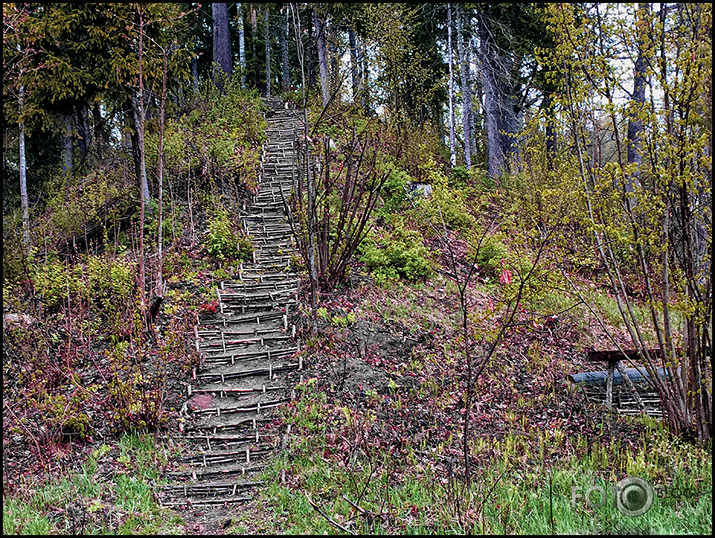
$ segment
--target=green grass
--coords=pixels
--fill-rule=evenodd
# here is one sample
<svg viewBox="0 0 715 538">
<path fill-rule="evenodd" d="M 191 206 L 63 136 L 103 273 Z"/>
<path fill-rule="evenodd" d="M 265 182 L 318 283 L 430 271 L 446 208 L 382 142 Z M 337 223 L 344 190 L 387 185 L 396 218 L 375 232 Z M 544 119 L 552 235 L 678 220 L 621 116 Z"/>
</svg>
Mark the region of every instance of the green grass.
<svg viewBox="0 0 715 538">
<path fill-rule="evenodd" d="M 49 476 L 41 483 L 23 482 L 12 492 L 3 492 L 3 534 L 85 533 L 90 534 L 180 534 L 184 532 L 184 521 L 173 512 L 160 507 L 155 499 L 149 481 L 153 479 L 160 484 L 161 467 L 167 456 L 150 435 L 129 434 L 122 437 L 114 448 L 105 443 L 93 451 L 78 471 L 59 477 Z"/>
<path fill-rule="evenodd" d="M 341 533 L 307 501 L 309 496 L 327 517 L 357 533 L 380 533 L 403 534 L 428 533 L 447 534 L 469 532 L 493 534 L 634 534 L 709 534 L 712 529 L 712 448 L 700 449 L 672 438 L 657 422 L 644 418 L 646 429 L 637 446 L 605 437 L 591 443 L 584 436 L 569 436 L 560 430 L 549 433 L 476 439 L 471 452 L 479 462 L 471 489 L 461 494 L 454 494 L 462 480 L 449 478 L 443 467 L 417 457 L 412 448 L 397 457 L 367 444 L 354 445 L 346 435 L 347 447 L 339 448 L 345 422 L 333 420 L 324 394 L 305 383 L 295 409 L 287 418 L 298 432 L 315 432 L 309 436 L 296 436 L 288 452 L 272 464 L 263 477 L 269 485 L 261 494 L 254 518 L 257 523 L 252 533 L 331 534 Z M 653 506 L 642 516 L 632 517 L 621 512 L 615 503 L 610 489 L 626 476 L 640 477 L 652 485 L 654 492 Z M 609 492 L 604 506 L 590 506 L 583 497 L 594 486 Z M 599 489 L 588 494 L 592 505 L 600 504 Z M 357 504 L 368 513 L 361 516 L 345 498 Z M 247 532 L 245 522 L 233 528 L 232 532 Z M 343 414 L 351 420 L 359 420 L 352 410 Z M 462 511 L 453 509 L 458 499 L 464 504 Z M 281 470 L 286 471 L 287 483 L 280 483 Z M 354 450 L 355 458 L 346 457 Z"/>
</svg>

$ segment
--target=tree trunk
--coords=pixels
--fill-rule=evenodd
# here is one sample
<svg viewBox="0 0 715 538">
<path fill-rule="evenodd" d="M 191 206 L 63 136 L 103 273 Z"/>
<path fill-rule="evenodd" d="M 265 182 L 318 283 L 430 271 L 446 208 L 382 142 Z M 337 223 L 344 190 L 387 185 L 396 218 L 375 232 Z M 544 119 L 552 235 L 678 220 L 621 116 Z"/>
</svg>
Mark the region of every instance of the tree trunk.
<svg viewBox="0 0 715 538">
<path fill-rule="evenodd" d="M 68 113 L 63 115 L 63 131 L 61 136 L 62 158 L 63 163 L 62 170 L 63 176 L 65 180 L 65 188 L 68 193 L 69 189 L 69 177 L 73 170 L 72 135 L 72 115 Z"/>
<path fill-rule="evenodd" d="M 320 76 L 322 101 L 323 107 L 327 107 L 329 101 L 330 95 L 329 91 L 330 89 L 329 83 L 330 79 L 328 69 L 327 51 L 325 43 L 324 26 L 317 12 L 314 11 L 313 15 L 316 35 L 316 42 Z"/>
<path fill-rule="evenodd" d="M 471 169 L 472 132 L 471 128 L 472 106 L 472 99 L 471 88 L 469 83 L 470 73 L 469 63 L 467 62 L 463 37 L 463 9 L 461 5 L 457 6 L 457 24 L 458 32 L 457 37 L 460 68 L 461 84 L 463 103 L 463 112 L 462 117 L 463 121 L 465 149 L 465 165 L 467 170 Z"/>
<path fill-rule="evenodd" d="M 218 65 L 219 72 L 216 72 L 216 65 L 214 65 L 214 83 L 223 90 L 223 77 L 220 73 L 230 77 L 233 71 L 232 66 L 228 13 L 228 3 L 212 3 L 213 27 L 213 62 Z"/>
<path fill-rule="evenodd" d="M 76 122 L 78 134 L 78 145 L 80 152 L 80 167 L 84 166 L 87 160 L 91 143 L 91 132 L 89 128 L 89 123 L 88 118 L 89 112 L 87 104 L 80 104 L 76 110 Z"/>
<path fill-rule="evenodd" d="M 645 42 L 648 37 L 640 33 L 638 37 L 638 55 L 635 63 L 634 88 L 632 99 L 633 110 L 629 119 L 627 136 L 628 140 L 627 153 L 627 163 L 636 165 L 636 170 L 628 176 L 626 186 L 627 192 L 634 192 L 638 179 L 641 162 L 640 143 L 644 125 L 638 115 L 645 104 L 645 94 L 647 61 L 644 55 Z M 644 25 L 647 21 L 650 9 L 649 4 L 641 3 L 638 8 L 638 20 Z M 629 198 L 629 202 L 634 201 Z"/>
<path fill-rule="evenodd" d="M 450 163 L 452 167 L 456 166 L 455 130 L 455 121 L 453 89 L 454 88 L 453 75 L 452 42 L 452 27 L 451 4 L 447 3 L 447 27 L 448 35 L 447 46 L 449 77 L 449 86 L 448 90 L 449 102 L 449 137 L 450 159 Z"/>
<path fill-rule="evenodd" d="M 143 238 L 144 234 L 145 214 L 145 208 L 149 198 L 145 163 L 144 130 L 145 124 L 143 84 L 143 43 L 144 27 L 143 10 L 138 5 L 139 19 L 139 59 L 138 68 L 139 90 L 138 100 L 139 102 L 139 117 L 137 122 L 139 129 L 140 171 L 141 175 L 140 180 L 141 185 L 140 190 L 140 217 L 138 234 L 139 236 L 139 288 L 141 313 L 143 317 L 146 312 L 145 293 L 145 270 L 144 247 Z"/>
<path fill-rule="evenodd" d="M 334 95 L 333 99 L 340 104 L 341 100 L 341 92 L 342 86 L 339 74 L 339 56 L 338 47 L 336 42 L 337 38 L 336 31 L 334 25 L 330 25 L 330 30 L 331 29 L 329 37 L 326 41 L 328 45 L 330 64 L 329 72 L 332 76 L 330 80 L 331 88 L 330 95 Z"/>
<path fill-rule="evenodd" d="M 25 137 L 25 125 L 23 121 L 19 121 L 19 162 L 20 184 L 22 215 L 23 243 L 27 252 L 30 244 L 29 223 L 29 202 L 27 188 L 26 158 Z M 24 86 L 21 85 L 19 89 L 19 108 L 21 115 L 24 104 Z"/>
<path fill-rule="evenodd" d="M 137 176 L 137 181 L 142 195 L 147 202 L 150 198 L 146 173 L 144 143 L 144 116 L 143 91 L 140 87 L 139 97 L 132 98 L 131 103 L 131 107 L 134 121 L 135 131 L 131 138 Z"/>
<path fill-rule="evenodd" d="M 195 96 L 199 94 L 200 88 L 199 82 L 198 63 L 198 58 L 192 58 L 191 63 L 192 85 L 193 92 Z"/>
<path fill-rule="evenodd" d="M 554 159 L 556 154 L 557 144 L 557 135 L 555 127 L 555 117 L 551 95 L 549 92 L 544 95 L 542 107 L 544 111 L 546 124 L 545 125 L 545 144 L 547 163 L 547 170 L 554 170 Z"/>
<path fill-rule="evenodd" d="M 497 53 L 491 51 L 493 45 L 489 36 L 490 30 L 487 21 L 483 15 L 479 17 L 479 36 L 480 40 L 479 57 L 482 76 L 482 83 L 484 91 L 484 113 L 487 138 L 488 164 L 488 174 L 493 178 L 497 178 L 504 173 L 504 157 L 502 151 L 502 136 L 500 132 L 501 126 L 499 107 L 498 90 L 495 70 L 490 56 Z"/>
<path fill-rule="evenodd" d="M 245 88 L 246 82 L 246 66 L 245 43 L 245 32 L 243 14 L 242 3 L 237 3 L 237 14 L 239 38 L 239 59 L 241 78 L 241 84 L 242 88 Z"/>
<path fill-rule="evenodd" d="M 517 172 L 519 163 L 519 150 L 516 136 L 520 129 L 522 113 L 518 108 L 515 89 L 510 76 L 513 63 L 511 59 L 502 55 L 497 55 L 501 73 L 496 77 L 497 89 L 498 109 L 501 114 L 501 127 L 504 131 L 501 137 L 502 152 L 506 171 Z M 512 170 L 513 163 L 517 168 Z"/>
<path fill-rule="evenodd" d="M 290 78 L 289 55 L 288 43 L 289 25 L 289 11 L 286 7 L 285 11 L 285 15 L 283 23 L 283 31 L 281 37 L 282 63 L 282 84 L 283 92 L 288 92 L 290 89 Z"/>
<path fill-rule="evenodd" d="M 357 41 L 355 32 L 353 28 L 349 28 L 348 32 L 349 40 L 350 55 L 351 75 L 352 93 L 353 103 L 359 94 L 359 83 L 360 79 L 359 74 L 359 70 L 357 60 Z"/>
<path fill-rule="evenodd" d="M 268 4 L 263 8 L 265 9 L 264 20 L 264 29 L 265 51 L 266 75 L 266 97 L 270 97 L 271 93 L 271 59 L 270 36 L 269 26 L 270 18 L 270 10 Z"/>
<path fill-rule="evenodd" d="M 483 146 L 481 142 L 483 138 L 483 126 L 482 122 L 483 112 L 483 89 L 482 78 L 479 76 L 475 76 L 472 115 L 471 123 L 474 146 L 473 157 L 482 160 L 486 160 L 485 156 L 486 152 L 483 150 Z M 472 35 L 472 44 L 469 48 L 470 54 L 474 53 L 476 71 L 479 71 L 479 56 L 477 42 L 477 32 Z"/>
<path fill-rule="evenodd" d="M 302 32 L 299 14 L 294 11 L 293 15 L 297 57 L 299 62 L 301 74 L 301 85 L 303 116 L 303 136 L 300 144 L 304 147 L 305 162 L 301 164 L 301 169 L 305 175 L 308 189 L 308 201 L 307 216 L 308 225 L 307 236 L 308 264 L 310 288 L 311 316 L 311 332 L 316 335 L 318 331 L 317 322 L 317 270 L 315 261 L 315 178 L 311 172 L 310 159 L 310 143 L 308 137 L 308 124 L 306 78 L 305 67 L 306 60 L 304 54 L 302 42 Z M 291 4 L 291 10 L 295 10 L 295 4 Z"/>
<path fill-rule="evenodd" d="M 157 280 L 157 288 L 156 295 L 163 296 L 163 225 L 163 180 L 164 162 L 163 149 L 165 118 L 165 105 L 167 89 L 168 56 L 168 51 L 164 49 L 163 54 L 162 89 L 160 100 L 159 132 L 158 149 L 158 226 Z"/>
</svg>

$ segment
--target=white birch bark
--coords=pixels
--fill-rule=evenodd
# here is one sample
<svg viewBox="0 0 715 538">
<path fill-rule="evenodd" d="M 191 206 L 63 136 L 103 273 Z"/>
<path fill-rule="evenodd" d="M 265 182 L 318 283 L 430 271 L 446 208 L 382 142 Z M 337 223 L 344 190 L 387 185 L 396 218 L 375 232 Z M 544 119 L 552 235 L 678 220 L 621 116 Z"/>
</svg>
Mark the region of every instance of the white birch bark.
<svg viewBox="0 0 715 538">
<path fill-rule="evenodd" d="M 453 93 L 454 84 L 453 75 L 452 41 L 452 27 L 451 4 L 447 3 L 448 24 L 447 28 L 448 34 L 447 46 L 449 75 L 449 86 L 448 90 L 449 98 L 449 134 L 450 156 L 450 162 L 452 167 L 456 166 L 455 130 L 454 98 Z"/>
<path fill-rule="evenodd" d="M 242 88 L 245 88 L 246 80 L 246 74 L 245 76 L 246 68 L 245 41 L 245 33 L 243 16 L 242 3 L 238 3 L 237 5 L 239 40 L 239 60 L 241 72 L 241 84 Z"/>
</svg>

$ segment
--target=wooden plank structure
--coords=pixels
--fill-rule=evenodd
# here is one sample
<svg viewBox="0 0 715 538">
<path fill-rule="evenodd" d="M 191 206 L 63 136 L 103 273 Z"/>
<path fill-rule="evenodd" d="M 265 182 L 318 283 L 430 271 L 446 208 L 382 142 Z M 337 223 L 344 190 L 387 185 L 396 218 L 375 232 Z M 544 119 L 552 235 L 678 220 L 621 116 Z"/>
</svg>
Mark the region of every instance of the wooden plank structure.
<svg viewBox="0 0 715 538">
<path fill-rule="evenodd" d="M 251 501 L 261 483 L 255 479 L 275 451 L 284 447 L 290 430 L 281 424 L 276 411 L 295 397 L 290 374 L 304 367 L 294 325 L 289 326 L 289 313 L 296 301 L 298 277 L 289 270 L 294 247 L 282 200 L 288 199 L 296 179 L 298 116 L 278 99 L 267 99 L 267 140 L 262 150 L 262 169 L 258 193 L 240 211 L 241 225 L 255 247 L 251 263 L 241 263 L 237 280 L 220 282 L 216 289 L 219 311 L 214 319 L 200 320 L 194 330 L 195 348 L 202 356 L 200 367 L 193 370 L 179 424 L 179 433 L 168 438 L 179 440 L 190 449 L 172 464 L 167 476 L 170 482 L 157 493 L 164 506 L 194 506 L 215 507 Z"/>
<path fill-rule="evenodd" d="M 605 404 L 609 412 L 613 410 L 614 390 L 614 383 L 619 389 L 618 399 L 620 404 L 618 412 L 626 414 L 635 414 L 646 413 L 652 416 L 661 416 L 659 396 L 651 386 L 645 367 L 633 368 L 624 368 L 622 361 L 626 359 L 637 364 L 640 360 L 640 353 L 635 350 L 604 350 L 588 352 L 588 359 L 592 361 L 606 363 L 606 370 L 602 371 L 573 374 L 569 376 L 572 381 L 585 389 L 586 396 L 591 400 L 600 401 L 603 396 L 602 388 L 605 384 Z M 660 357 L 660 349 L 653 349 L 648 352 L 655 357 Z M 667 373 L 660 367 L 657 374 L 663 379 Z"/>
</svg>

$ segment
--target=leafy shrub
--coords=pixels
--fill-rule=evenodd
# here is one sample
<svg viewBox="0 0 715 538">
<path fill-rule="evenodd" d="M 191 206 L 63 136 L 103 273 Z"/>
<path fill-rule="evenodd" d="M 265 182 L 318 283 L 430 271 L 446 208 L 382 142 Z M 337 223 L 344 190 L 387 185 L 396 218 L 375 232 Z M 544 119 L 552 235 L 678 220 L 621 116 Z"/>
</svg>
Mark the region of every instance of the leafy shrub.
<svg viewBox="0 0 715 538">
<path fill-rule="evenodd" d="M 403 278 L 409 281 L 415 281 L 427 278 L 431 270 L 428 251 L 422 241 L 421 235 L 417 232 L 405 228 L 402 221 L 397 219 L 391 233 L 387 233 L 376 237 L 375 233 L 370 234 L 361 244 L 359 248 L 359 259 L 364 262 L 378 282 L 392 279 Z"/>
<path fill-rule="evenodd" d="M 33 235 L 41 238 L 46 245 L 50 245 L 84 235 L 86 231 L 96 225 L 101 225 L 105 230 L 119 227 L 119 218 L 135 211 L 135 203 L 132 198 L 136 193 L 136 187 L 127 185 L 123 179 L 119 168 L 112 168 L 108 164 L 101 168 L 93 171 L 70 186 L 68 191 L 63 188 L 52 189 L 48 186 L 49 198 L 45 212 L 36 221 L 33 227 Z"/>
<path fill-rule="evenodd" d="M 46 428 L 56 434 L 71 438 L 75 436 L 82 440 L 89 434 L 92 424 L 92 420 L 84 411 L 87 407 L 93 395 L 98 389 L 98 385 L 93 385 L 87 389 L 79 387 L 69 398 L 63 394 L 50 395 L 46 393 L 43 400 L 38 404 L 38 409 L 44 419 Z"/>
<path fill-rule="evenodd" d="M 509 252 L 506 246 L 496 236 L 490 236 L 485 238 L 480 248 L 479 253 L 476 259 L 477 264 L 482 270 L 483 274 L 492 277 L 496 277 L 502 274 L 502 261 L 508 257 Z"/>
<path fill-rule="evenodd" d="M 451 189 L 443 184 L 435 184 L 433 188 L 432 196 L 421 200 L 419 208 L 422 216 L 432 223 L 434 226 L 441 230 L 444 224 L 452 230 L 466 232 L 475 226 L 475 219 L 466 209 L 468 204 L 464 194 L 460 191 Z"/>
<path fill-rule="evenodd" d="M 462 187 L 467 185 L 470 175 L 468 171 L 465 166 L 461 165 L 453 168 L 452 169 L 449 176 L 450 184 Z"/>
<path fill-rule="evenodd" d="M 255 190 L 260 169 L 260 147 L 265 139 L 265 121 L 260 112 L 264 106 L 255 90 L 245 90 L 240 87 L 240 81 L 231 81 L 224 84 L 224 92 L 219 91 L 212 83 L 206 85 L 200 98 L 189 113 L 178 120 L 169 119 L 165 122 L 163 148 L 165 173 L 168 180 L 182 173 L 195 172 L 200 168 L 200 175 L 207 179 L 223 178 L 240 182 L 250 190 Z M 146 137 L 147 167 L 151 170 L 158 166 L 158 134 L 154 128 Z"/>
<path fill-rule="evenodd" d="M 223 209 L 215 211 L 208 224 L 208 231 L 204 240 L 204 247 L 208 253 L 210 255 L 221 261 L 236 261 L 244 259 L 248 259 L 253 251 L 253 247 L 248 238 L 244 235 L 236 230 L 237 227 L 233 226 L 230 220 L 228 212 Z"/>
<path fill-rule="evenodd" d="M 406 186 L 411 180 L 410 176 L 406 173 L 398 169 L 394 169 L 385 182 L 382 187 L 381 193 L 384 206 L 377 211 L 377 215 L 386 216 L 392 214 L 398 213 L 405 204 L 408 199 L 408 195 L 406 190 Z"/>
</svg>

